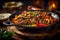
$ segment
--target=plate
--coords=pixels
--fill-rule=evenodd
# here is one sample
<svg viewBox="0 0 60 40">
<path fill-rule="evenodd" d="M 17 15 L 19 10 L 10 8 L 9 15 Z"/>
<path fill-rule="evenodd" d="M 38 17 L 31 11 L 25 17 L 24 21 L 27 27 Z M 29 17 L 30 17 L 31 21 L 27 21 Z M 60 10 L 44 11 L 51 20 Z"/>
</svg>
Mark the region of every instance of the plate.
<svg viewBox="0 0 60 40">
<path fill-rule="evenodd" d="M 0 20 L 3 20 L 9 18 L 9 16 L 12 14 L 8 13 L 1 13 L 0 16 Z"/>
</svg>

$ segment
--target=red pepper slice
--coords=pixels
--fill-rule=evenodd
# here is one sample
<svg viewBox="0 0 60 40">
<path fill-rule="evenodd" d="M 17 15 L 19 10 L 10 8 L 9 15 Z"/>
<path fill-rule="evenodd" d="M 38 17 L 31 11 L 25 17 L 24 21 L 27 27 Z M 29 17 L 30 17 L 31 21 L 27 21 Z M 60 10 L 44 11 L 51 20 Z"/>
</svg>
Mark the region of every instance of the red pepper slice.
<svg viewBox="0 0 60 40">
<path fill-rule="evenodd" d="M 46 24 L 41 23 L 37 23 L 36 22 L 37 26 L 42 27 L 49 26 Z"/>
</svg>

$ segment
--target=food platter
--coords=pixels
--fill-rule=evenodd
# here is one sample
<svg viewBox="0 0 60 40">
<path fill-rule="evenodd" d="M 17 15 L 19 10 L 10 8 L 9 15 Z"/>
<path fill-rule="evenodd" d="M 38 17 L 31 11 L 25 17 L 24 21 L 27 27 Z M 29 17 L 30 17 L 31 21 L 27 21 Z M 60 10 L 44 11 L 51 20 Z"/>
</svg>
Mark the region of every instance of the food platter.
<svg viewBox="0 0 60 40">
<path fill-rule="evenodd" d="M 17 17 L 18 16 L 19 20 L 21 15 L 23 14 L 24 15 L 24 11 L 20 11 L 15 14 L 14 14 L 9 17 L 9 21 L 10 23 L 9 24 L 7 22 L 3 22 L 3 24 L 5 24 L 5 25 L 11 25 L 11 26 L 13 25 L 16 26 L 17 29 L 20 31 L 24 31 L 25 32 L 28 31 L 28 32 L 36 33 L 40 31 L 44 31 L 44 32 L 53 30 L 55 28 L 55 24 L 57 24 L 59 22 L 59 16 L 56 14 L 51 12 L 47 12 L 47 11 L 44 12 L 44 11 L 39 11 L 39 10 L 37 12 L 40 12 L 45 15 L 41 17 L 46 17 L 45 13 L 48 13 L 47 16 L 50 14 L 50 16 L 48 18 L 50 20 L 49 18 L 50 18 L 51 15 L 53 17 L 52 20 L 50 22 L 52 22 L 51 24 L 46 26 L 45 25 L 39 25 L 39 26 L 36 26 L 34 25 L 34 26 L 23 26 L 25 24 L 23 23 L 23 25 L 20 25 L 19 23 L 17 23 L 18 21 L 16 22 L 17 24 L 14 23 L 13 20 L 15 19 L 15 17 Z M 27 12 L 30 11 L 30 12 L 35 12 L 36 10 L 27 10 Z M 57 19 L 57 20 L 55 20 L 55 22 L 52 22 L 52 21 L 54 21 L 54 19 Z M 31 13 L 35 15 L 36 13 L 34 14 L 34 13 Z M 27 19 L 29 18 L 30 19 L 30 16 Z M 32 17 L 33 18 L 37 16 Z M 41 18 L 38 18 L 40 20 Z M 22 28 L 22 30 L 19 29 Z M 34 21 L 33 23 L 36 22 Z M 37 13 L 38 15 L 39 13 Z M 30 24 L 30 23 L 27 23 Z M 22 14 L 20 15 L 20 14 Z M 16 15 L 18 15 L 16 16 Z M 47 23 L 47 24 L 49 24 Z M 29 14 L 30 15 L 30 14 Z M 25 16 L 24 16 L 25 17 Z M 36 18 L 37 19 L 37 18 Z M 44 19 L 44 18 L 43 18 Z M 15 20 L 16 21 L 16 20 Z M 32 20 L 31 20 L 32 21 Z M 21 22 L 21 21 L 20 21 Z M 27 21 L 26 21 L 27 22 Z M 42 21 L 43 22 L 43 21 Z"/>
<path fill-rule="evenodd" d="M 23 5 L 23 3 L 21 2 L 9 1 L 11 2 L 5 2 L 3 6 L 3 8 L 15 8 L 19 7 Z"/>
<path fill-rule="evenodd" d="M 58 15 L 57 15 L 53 13 L 47 12 L 35 11 L 24 11 L 18 15 L 14 16 L 16 17 L 12 19 L 12 22 L 17 25 L 29 27 L 33 27 L 34 25 L 34 27 L 39 26 L 44 26 L 42 27 L 50 25 L 58 21 L 59 19 Z"/>
</svg>

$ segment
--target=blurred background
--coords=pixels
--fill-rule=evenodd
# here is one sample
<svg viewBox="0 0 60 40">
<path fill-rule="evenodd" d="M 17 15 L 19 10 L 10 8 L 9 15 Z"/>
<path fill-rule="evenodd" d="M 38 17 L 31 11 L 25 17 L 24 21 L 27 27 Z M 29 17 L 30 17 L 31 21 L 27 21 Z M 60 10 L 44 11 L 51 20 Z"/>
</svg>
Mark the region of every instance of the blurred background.
<svg viewBox="0 0 60 40">
<path fill-rule="evenodd" d="M 53 6 L 55 3 L 56 9 L 56 10 L 60 11 L 60 7 L 59 9 L 60 5 L 59 0 L 0 0 L 0 9 L 4 8 L 2 7 L 5 1 L 6 2 L 13 1 L 20 2 L 18 1 L 22 2 L 27 5 L 34 5 L 40 7 L 44 7 L 42 8 L 47 9 L 50 5 L 51 7 L 52 3 L 54 3 Z"/>
</svg>

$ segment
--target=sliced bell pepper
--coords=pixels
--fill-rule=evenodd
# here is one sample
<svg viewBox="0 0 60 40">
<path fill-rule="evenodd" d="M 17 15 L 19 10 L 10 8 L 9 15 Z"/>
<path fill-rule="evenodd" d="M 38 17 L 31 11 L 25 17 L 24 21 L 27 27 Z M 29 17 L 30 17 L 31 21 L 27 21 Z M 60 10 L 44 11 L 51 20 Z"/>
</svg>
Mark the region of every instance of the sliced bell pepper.
<svg viewBox="0 0 60 40">
<path fill-rule="evenodd" d="M 43 27 L 47 26 L 47 24 L 39 23 L 35 23 L 38 25 L 36 26 Z"/>
</svg>

